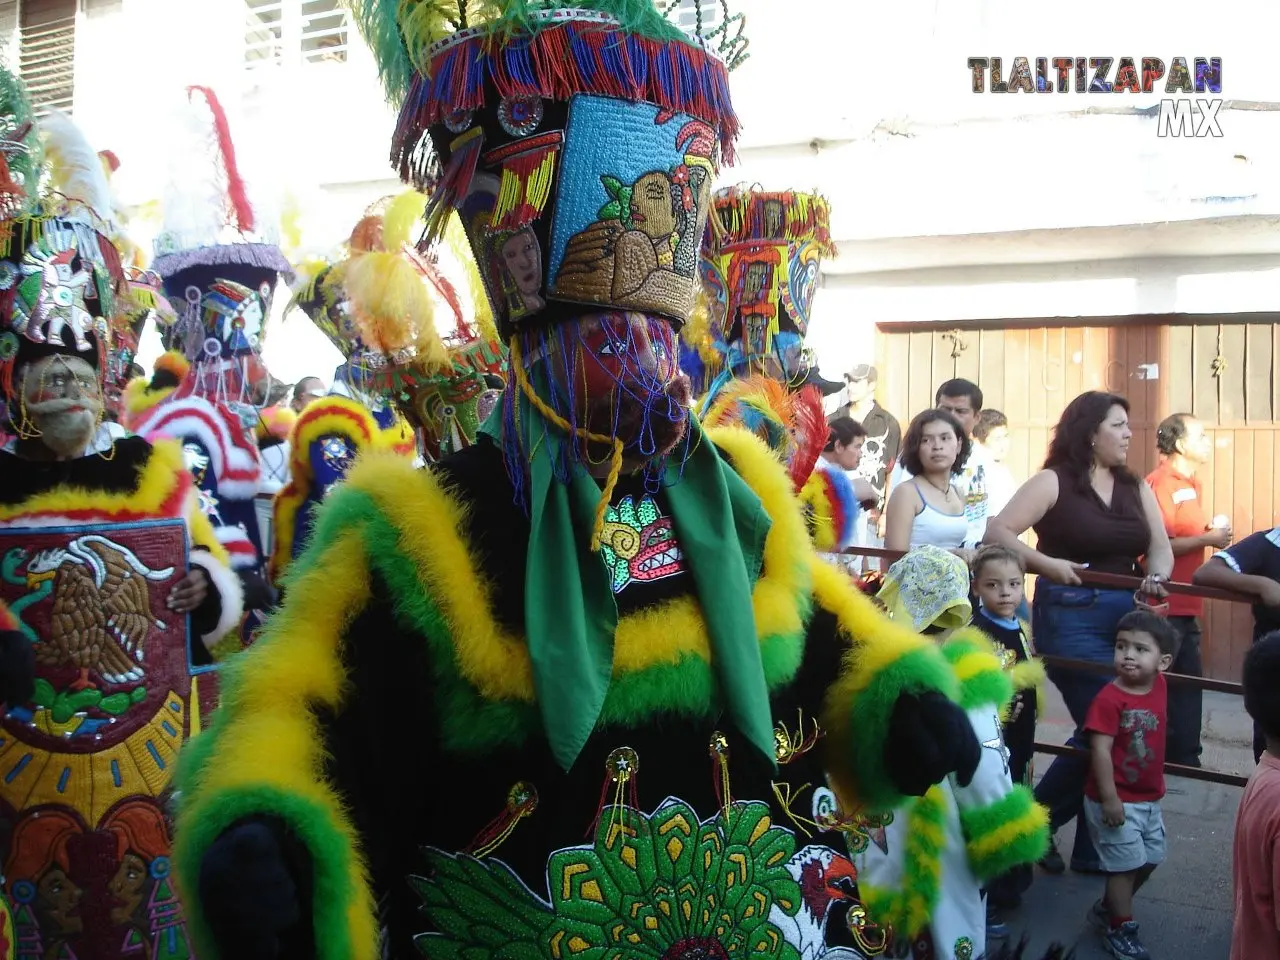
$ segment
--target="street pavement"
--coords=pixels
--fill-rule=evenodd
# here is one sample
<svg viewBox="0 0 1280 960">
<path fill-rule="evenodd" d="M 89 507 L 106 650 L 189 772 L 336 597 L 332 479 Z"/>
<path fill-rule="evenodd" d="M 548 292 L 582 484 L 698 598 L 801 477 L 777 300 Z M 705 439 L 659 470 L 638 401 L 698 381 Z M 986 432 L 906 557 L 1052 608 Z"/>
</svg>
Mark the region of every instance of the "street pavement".
<svg viewBox="0 0 1280 960">
<path fill-rule="evenodd" d="M 1141 935 L 1154 960 L 1229 960 L 1232 913 L 1231 852 L 1235 815 L 1243 789 L 1169 777 L 1163 808 L 1169 847 L 1169 857 L 1135 899 L 1135 915 L 1141 927 Z M 1085 918 L 1089 907 L 1102 894 L 1103 878 L 1068 872 L 1058 877 L 1039 871 L 1021 909 L 1008 919 L 1013 937 L 1025 932 L 1032 940 L 1027 960 L 1037 960 L 1052 942 L 1074 947 L 1076 960 L 1098 960 L 1109 956 Z M 1251 725 L 1238 696 L 1206 692 L 1203 767 L 1247 776 L 1252 768 Z M 1048 686 L 1048 709 L 1038 725 L 1038 741 L 1062 744 L 1072 732 L 1071 719 L 1052 685 Z M 1075 831 L 1073 824 L 1058 832 L 1058 848 L 1068 859 Z M 1037 772 L 1047 769 L 1052 757 L 1036 756 Z"/>
</svg>

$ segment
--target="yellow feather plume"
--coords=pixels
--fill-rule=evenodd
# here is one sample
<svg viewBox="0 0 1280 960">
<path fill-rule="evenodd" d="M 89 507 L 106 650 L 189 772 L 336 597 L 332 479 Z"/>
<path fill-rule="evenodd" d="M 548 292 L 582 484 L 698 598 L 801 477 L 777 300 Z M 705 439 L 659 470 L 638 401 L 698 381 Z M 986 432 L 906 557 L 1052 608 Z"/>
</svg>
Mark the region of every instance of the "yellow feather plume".
<svg viewBox="0 0 1280 960">
<path fill-rule="evenodd" d="M 413 245 L 415 228 L 420 232 L 427 199 L 423 194 L 411 190 L 403 192 L 392 199 L 387 206 L 383 216 L 383 248 L 388 251 L 396 251 L 406 244 Z"/>
<path fill-rule="evenodd" d="M 463 266 L 473 309 L 473 323 L 479 338 L 492 342 L 499 342 L 491 305 L 474 256 L 460 218 L 455 213 L 449 217 L 444 234 L 445 244 L 458 262 Z"/>
<path fill-rule="evenodd" d="M 350 258 L 334 270 L 341 272 L 341 283 L 352 305 L 354 317 L 367 344 L 388 355 L 416 346 L 426 366 L 444 368 L 449 363 L 447 352 L 434 328 L 434 305 L 423 277 L 406 259 L 397 253 L 372 252 Z"/>
</svg>

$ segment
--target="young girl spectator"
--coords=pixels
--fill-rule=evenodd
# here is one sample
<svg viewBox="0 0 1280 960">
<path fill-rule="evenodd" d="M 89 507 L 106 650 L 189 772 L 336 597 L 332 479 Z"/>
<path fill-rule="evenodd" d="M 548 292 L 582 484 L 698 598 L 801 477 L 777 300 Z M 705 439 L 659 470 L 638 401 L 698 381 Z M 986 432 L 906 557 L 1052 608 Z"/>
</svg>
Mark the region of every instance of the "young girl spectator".
<svg viewBox="0 0 1280 960">
<path fill-rule="evenodd" d="M 954 553 L 967 563 L 973 552 L 962 549 L 968 530 L 964 496 L 954 481 L 962 472 L 971 450 L 971 442 L 954 415 L 939 409 L 932 409 L 915 416 L 903 441 L 902 464 L 912 477 L 892 490 L 886 510 L 885 548 L 903 552 L 925 545 L 936 546 Z"/>
<path fill-rule="evenodd" d="M 1164 763 L 1167 720 L 1167 690 L 1163 675 L 1176 655 L 1176 635 L 1163 618 L 1140 609 L 1123 616 L 1117 627 L 1114 657 L 1116 677 L 1099 692 L 1090 708 L 1084 727 L 1090 739 L 1091 762 L 1085 801 L 1085 819 L 1103 871 L 1107 874 L 1105 897 L 1090 910 L 1090 920 L 1102 929 L 1105 947 L 1114 957 L 1146 960 L 1150 956 L 1138 937 L 1138 925 L 1133 918 L 1133 897 L 1166 856 L 1166 839 L 1160 803 L 1165 793 Z"/>
<path fill-rule="evenodd" d="M 1109 664 L 1113 663 L 1117 623 L 1136 606 L 1133 589 L 1086 586 L 1077 573 L 1082 569 L 1130 575 L 1142 572 L 1138 561 L 1145 556 L 1146 574 L 1141 595 L 1155 599 L 1167 596 L 1162 584 L 1171 574 L 1173 555 L 1153 492 L 1126 467 L 1130 438 L 1127 401 L 1117 395 L 1090 391 L 1075 398 L 1061 413 L 1043 469 L 1022 486 L 999 516 L 989 520 L 987 542 L 1002 544 L 1023 558 L 1029 571 L 1039 576 L 1033 602 L 1033 631 L 1040 653 Z M 1057 757 L 1036 787 L 1037 798 L 1049 807 L 1054 830 L 1080 815 L 1088 763 L 1082 756 Z M 1105 677 L 1066 669 L 1048 670 L 1079 729 L 1068 743 L 1084 748 L 1083 725 L 1094 697 L 1105 684 Z M 1071 868 L 1081 872 L 1101 871 L 1086 828 L 1078 820 Z M 1053 848 L 1042 866 L 1053 873 L 1066 869 L 1062 859 Z M 1039 541 L 1035 550 L 1017 539 L 1029 528 L 1035 529 Z"/>
<path fill-rule="evenodd" d="M 956 674 L 959 703 L 966 709 L 982 754 L 972 779 L 953 776 L 903 804 L 886 824 L 875 823 L 868 843 L 856 859 L 860 890 L 870 918 L 882 928 L 892 927 L 898 937 L 911 944 L 912 954 L 890 952 L 886 955 L 927 957 L 937 960 L 973 960 L 987 956 L 987 920 L 982 884 L 1021 865 L 1033 864 L 1047 847 L 1046 812 L 1035 803 L 1028 788 L 1011 781 L 1008 752 L 1000 734 L 999 716 L 1012 699 L 1012 685 L 988 639 L 968 626 L 970 573 L 962 560 L 941 548 L 924 546 L 907 554 L 889 568 L 880 597 L 891 617 L 923 633 L 935 635 Z"/>
<path fill-rule="evenodd" d="M 1280 632 L 1273 632 L 1258 640 L 1243 660 L 1244 707 L 1262 733 L 1266 748 L 1246 788 L 1238 812 L 1234 839 L 1233 864 L 1235 903 L 1230 960 L 1252 960 L 1265 957 L 1280 957 L 1280 902 L 1276 902 L 1280 884 L 1280 712 Z"/>
</svg>

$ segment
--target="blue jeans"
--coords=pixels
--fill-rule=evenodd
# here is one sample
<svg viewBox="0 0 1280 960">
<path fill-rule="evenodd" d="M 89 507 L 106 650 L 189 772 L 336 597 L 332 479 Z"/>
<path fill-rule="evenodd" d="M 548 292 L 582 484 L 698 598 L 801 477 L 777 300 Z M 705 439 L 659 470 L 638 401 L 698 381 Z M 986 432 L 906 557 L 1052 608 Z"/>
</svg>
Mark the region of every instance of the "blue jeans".
<svg viewBox="0 0 1280 960">
<path fill-rule="evenodd" d="M 1105 664 L 1113 664 L 1116 626 L 1123 616 L 1134 609 L 1133 591 L 1057 585 L 1042 579 L 1038 580 L 1033 605 L 1033 635 L 1038 653 Z M 1078 820 L 1071 862 L 1074 869 L 1099 870 L 1099 862 L 1083 817 L 1083 791 L 1089 768 L 1087 756 L 1063 756 L 1055 759 L 1035 789 L 1037 800 L 1049 809 L 1051 829 L 1055 830 L 1074 819 Z M 1111 679 L 1105 674 L 1087 674 L 1050 666 L 1048 676 L 1060 692 L 1077 728 L 1067 745 L 1087 749 L 1089 742 L 1082 729 L 1094 697 Z"/>
</svg>

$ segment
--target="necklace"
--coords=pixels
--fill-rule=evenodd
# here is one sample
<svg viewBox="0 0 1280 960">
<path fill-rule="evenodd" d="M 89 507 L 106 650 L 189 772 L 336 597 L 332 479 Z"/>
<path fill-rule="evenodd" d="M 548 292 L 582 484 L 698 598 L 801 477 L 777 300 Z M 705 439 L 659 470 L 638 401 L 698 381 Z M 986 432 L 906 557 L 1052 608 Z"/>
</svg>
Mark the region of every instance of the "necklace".
<svg viewBox="0 0 1280 960">
<path fill-rule="evenodd" d="M 940 486 L 926 476 L 925 478 L 928 483 L 944 495 L 944 499 L 949 499 L 952 491 L 950 484 L 944 486 Z"/>
</svg>

